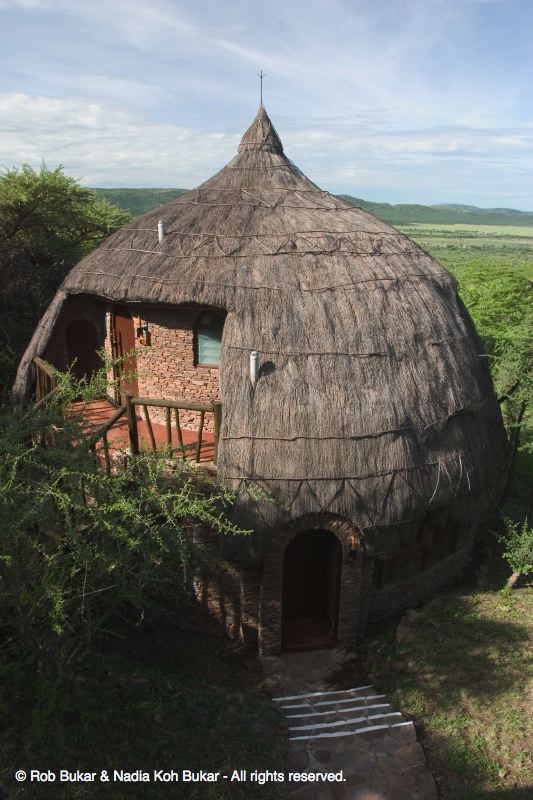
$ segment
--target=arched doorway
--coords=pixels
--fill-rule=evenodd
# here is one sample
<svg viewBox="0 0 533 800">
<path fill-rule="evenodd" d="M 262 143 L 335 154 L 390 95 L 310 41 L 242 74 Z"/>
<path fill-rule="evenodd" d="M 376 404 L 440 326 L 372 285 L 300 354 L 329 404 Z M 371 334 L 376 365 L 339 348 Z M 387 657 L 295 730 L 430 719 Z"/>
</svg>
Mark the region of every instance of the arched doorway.
<svg viewBox="0 0 533 800">
<path fill-rule="evenodd" d="M 88 319 L 76 319 L 70 322 L 66 330 L 66 344 L 68 365 L 72 368 L 72 373 L 76 379 L 91 378 L 94 372 L 101 368 L 102 362 L 98 354 L 98 339 L 95 326 Z"/>
<path fill-rule="evenodd" d="M 283 572 L 282 603 L 282 646 L 284 650 L 296 650 L 335 646 L 337 639 L 339 602 L 342 561 L 342 550 L 340 542 L 334 534 L 328 530 L 314 529 L 301 532 L 290 541 L 285 550 Z"/>
</svg>

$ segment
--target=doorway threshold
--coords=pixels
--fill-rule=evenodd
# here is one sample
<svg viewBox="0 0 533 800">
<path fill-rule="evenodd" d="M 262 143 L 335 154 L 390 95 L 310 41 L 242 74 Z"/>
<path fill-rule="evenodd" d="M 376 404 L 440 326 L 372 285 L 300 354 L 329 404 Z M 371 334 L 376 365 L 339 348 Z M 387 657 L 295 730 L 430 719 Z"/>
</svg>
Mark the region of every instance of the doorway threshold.
<svg viewBox="0 0 533 800">
<path fill-rule="evenodd" d="M 326 617 L 315 617 L 313 618 L 289 620 L 283 623 L 282 640 L 282 650 L 286 652 L 335 648 L 337 639 L 335 634 L 331 632 L 331 621 Z"/>
</svg>

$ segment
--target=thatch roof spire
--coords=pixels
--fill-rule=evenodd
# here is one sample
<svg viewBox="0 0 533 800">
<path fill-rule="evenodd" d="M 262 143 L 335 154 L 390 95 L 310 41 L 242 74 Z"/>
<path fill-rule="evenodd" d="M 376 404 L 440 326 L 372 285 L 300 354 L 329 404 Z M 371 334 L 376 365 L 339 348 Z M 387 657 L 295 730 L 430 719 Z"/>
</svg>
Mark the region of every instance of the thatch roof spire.
<svg viewBox="0 0 533 800">
<path fill-rule="evenodd" d="M 239 153 L 248 150 L 257 150 L 280 154 L 283 153 L 283 146 L 279 137 L 263 105 L 261 104 L 255 119 L 242 138 L 239 148 Z"/>
</svg>

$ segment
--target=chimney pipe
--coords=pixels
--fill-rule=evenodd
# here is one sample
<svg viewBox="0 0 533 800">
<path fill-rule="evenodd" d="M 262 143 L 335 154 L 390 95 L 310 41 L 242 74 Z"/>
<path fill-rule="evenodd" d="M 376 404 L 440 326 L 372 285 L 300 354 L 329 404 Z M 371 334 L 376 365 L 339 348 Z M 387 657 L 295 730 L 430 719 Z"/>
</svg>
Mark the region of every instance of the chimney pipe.
<svg viewBox="0 0 533 800">
<path fill-rule="evenodd" d="M 163 240 L 165 235 L 165 224 L 163 220 L 159 220 L 158 223 L 158 239 L 160 244 Z"/>
<path fill-rule="evenodd" d="M 256 351 L 252 351 L 250 354 L 250 380 L 253 388 L 255 389 L 259 374 L 259 353 Z"/>
</svg>

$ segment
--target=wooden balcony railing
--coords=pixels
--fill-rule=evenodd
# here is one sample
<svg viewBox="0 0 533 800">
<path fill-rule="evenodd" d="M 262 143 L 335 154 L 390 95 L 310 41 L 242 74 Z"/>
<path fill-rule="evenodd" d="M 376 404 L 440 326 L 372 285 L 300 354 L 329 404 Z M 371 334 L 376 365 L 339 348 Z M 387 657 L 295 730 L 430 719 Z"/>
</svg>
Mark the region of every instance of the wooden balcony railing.
<svg viewBox="0 0 533 800">
<path fill-rule="evenodd" d="M 52 369 L 48 363 L 36 356 L 33 360 L 35 368 L 36 385 L 35 394 L 35 398 L 36 402 L 34 408 L 39 408 L 49 400 L 57 392 L 57 380 Z"/>
<path fill-rule="evenodd" d="M 180 400 L 175 401 L 164 399 L 137 397 L 127 394 L 125 407 L 128 424 L 131 454 L 135 455 L 139 453 L 139 440 L 137 418 L 135 411 L 135 406 L 142 406 L 152 448 L 157 451 L 157 445 L 148 409 L 152 407 L 165 409 L 166 435 L 166 443 L 169 450 L 185 451 L 194 448 L 197 463 L 199 461 L 203 442 L 203 437 L 206 413 L 212 413 L 214 418 L 214 454 L 213 463 L 217 464 L 218 448 L 222 415 L 222 404 L 218 401 L 209 404 L 193 403 Z M 179 414 L 181 410 L 200 412 L 200 419 L 196 445 L 184 444 Z M 174 421 L 178 442 L 177 449 L 172 443 L 172 416 L 174 416 Z"/>
<path fill-rule="evenodd" d="M 171 457 L 177 454 L 183 457 L 194 452 L 196 462 L 199 462 L 204 439 L 205 414 L 213 414 L 214 441 L 213 446 L 214 452 L 213 463 L 217 464 L 220 432 L 222 416 L 222 404 L 218 401 L 206 404 L 183 401 L 142 397 L 125 394 L 125 401 L 105 423 L 90 435 L 86 446 L 99 458 L 98 444 L 101 440 L 106 472 L 111 473 L 111 459 L 109 433 L 122 417 L 126 416 L 131 456 L 135 456 L 140 454 L 139 433 L 136 406 L 142 407 L 152 450 L 158 451 L 157 442 L 148 408 L 159 408 L 165 410 L 166 449 Z M 47 402 L 57 391 L 57 381 L 50 366 L 40 358 L 34 358 L 36 373 L 36 402 L 34 410 Z M 194 411 L 199 413 L 200 417 L 196 443 L 185 444 L 180 419 L 180 411 Z M 173 424 L 177 438 L 177 446 L 172 440 Z"/>
</svg>

